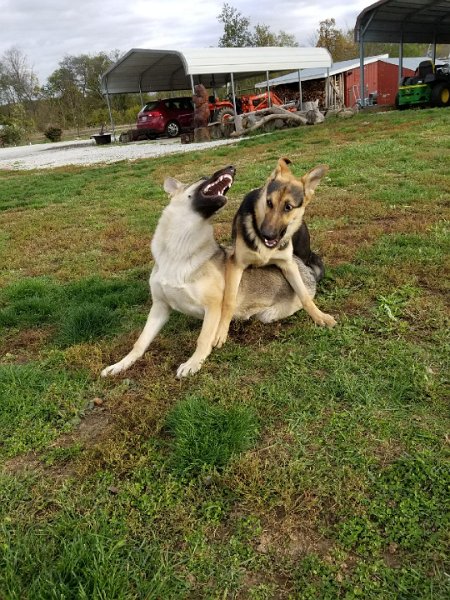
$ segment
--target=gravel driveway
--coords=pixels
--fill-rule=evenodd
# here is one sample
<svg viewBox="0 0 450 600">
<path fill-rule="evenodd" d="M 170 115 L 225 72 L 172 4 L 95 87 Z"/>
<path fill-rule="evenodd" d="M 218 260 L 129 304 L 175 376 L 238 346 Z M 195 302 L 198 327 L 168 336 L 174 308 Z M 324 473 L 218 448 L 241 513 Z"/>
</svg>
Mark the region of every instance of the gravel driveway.
<svg viewBox="0 0 450 600">
<path fill-rule="evenodd" d="M 114 143 L 107 145 L 96 145 L 95 140 L 85 140 L 39 144 L 7 148 L 0 148 L 0 169 L 15 170 L 44 169 L 68 165 L 88 165 L 115 162 L 125 160 L 133 160 L 170 154 L 207 150 L 214 146 L 239 143 L 236 139 L 226 139 L 203 143 L 181 144 L 179 138 L 175 139 L 160 139 L 152 141 L 136 142 L 125 144 Z"/>
</svg>

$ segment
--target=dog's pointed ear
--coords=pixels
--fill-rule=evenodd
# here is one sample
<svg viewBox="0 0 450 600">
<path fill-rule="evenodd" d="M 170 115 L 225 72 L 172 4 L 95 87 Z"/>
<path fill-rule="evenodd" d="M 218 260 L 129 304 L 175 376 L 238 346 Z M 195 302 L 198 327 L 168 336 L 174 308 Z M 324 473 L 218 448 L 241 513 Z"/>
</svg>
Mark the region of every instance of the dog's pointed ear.
<svg viewBox="0 0 450 600">
<path fill-rule="evenodd" d="M 305 193 L 305 199 L 309 202 L 314 194 L 315 189 L 325 175 L 329 171 L 329 167 L 326 165 L 318 165 L 301 178 L 302 183 L 303 182 Z"/>
<path fill-rule="evenodd" d="M 166 177 L 164 181 L 164 190 L 171 196 L 172 196 L 178 191 L 182 188 L 184 187 L 183 184 L 174 178 L 170 177 Z"/>
<path fill-rule="evenodd" d="M 288 158 L 280 158 L 277 163 L 277 165 L 273 173 L 273 178 L 276 178 L 280 176 L 290 175 L 292 173 L 291 172 L 288 166 L 292 163 L 291 162 Z"/>
</svg>

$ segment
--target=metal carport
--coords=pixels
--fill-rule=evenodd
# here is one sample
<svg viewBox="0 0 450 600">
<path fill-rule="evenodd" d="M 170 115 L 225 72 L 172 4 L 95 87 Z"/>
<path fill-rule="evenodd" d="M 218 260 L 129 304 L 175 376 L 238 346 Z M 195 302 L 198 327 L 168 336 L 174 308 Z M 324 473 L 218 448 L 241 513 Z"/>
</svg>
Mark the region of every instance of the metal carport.
<svg viewBox="0 0 450 600">
<path fill-rule="evenodd" d="M 193 89 L 195 83 L 202 83 L 207 87 L 221 87 L 231 82 L 234 99 L 234 80 L 247 78 L 252 75 L 264 72 L 268 81 L 270 71 L 277 72 L 310 68 L 329 68 L 333 62 L 327 49 L 314 47 L 247 47 L 243 48 L 221 48 L 189 49 L 181 51 L 154 49 L 131 49 L 102 75 L 102 89 L 109 103 L 109 94 L 152 92 Z"/>
<path fill-rule="evenodd" d="M 364 103 L 364 42 L 384 42 L 400 44 L 399 61 L 399 80 L 402 76 L 403 43 L 427 43 L 433 45 L 433 60 L 435 60 L 436 43 L 445 44 L 450 43 L 450 0 L 382 0 L 364 9 L 358 16 L 355 27 L 355 39 L 360 45 L 361 82 L 360 97 Z"/>
</svg>

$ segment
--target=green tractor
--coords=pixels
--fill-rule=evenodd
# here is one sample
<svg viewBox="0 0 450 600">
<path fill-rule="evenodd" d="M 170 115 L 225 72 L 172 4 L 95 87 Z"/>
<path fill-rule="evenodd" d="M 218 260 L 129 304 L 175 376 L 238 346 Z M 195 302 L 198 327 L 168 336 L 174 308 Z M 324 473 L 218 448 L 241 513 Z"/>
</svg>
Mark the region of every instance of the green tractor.
<svg viewBox="0 0 450 600">
<path fill-rule="evenodd" d="M 395 98 L 395 105 L 397 109 L 402 110 L 411 107 L 426 106 L 441 107 L 450 106 L 450 69 L 448 63 L 444 64 L 434 65 L 431 60 L 421 61 L 413 77 L 404 77 Z"/>
</svg>

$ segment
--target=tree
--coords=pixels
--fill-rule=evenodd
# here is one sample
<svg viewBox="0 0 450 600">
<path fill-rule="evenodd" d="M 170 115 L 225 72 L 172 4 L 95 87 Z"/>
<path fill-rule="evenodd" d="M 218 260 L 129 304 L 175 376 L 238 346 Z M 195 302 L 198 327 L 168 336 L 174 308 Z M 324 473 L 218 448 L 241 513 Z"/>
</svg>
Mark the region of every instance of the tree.
<svg viewBox="0 0 450 600">
<path fill-rule="evenodd" d="M 0 101 L 11 105 L 23 103 L 31 104 L 39 95 L 39 83 L 37 78 L 29 64 L 26 56 L 18 47 L 12 47 L 3 54 L 0 61 Z"/>
<path fill-rule="evenodd" d="M 252 41 L 252 45 L 257 47 L 278 46 L 292 47 L 299 46 L 293 35 L 287 33 L 282 30 L 277 34 L 273 33 L 268 25 L 261 25 L 259 24 L 254 27 L 254 31 L 251 37 Z"/>
<path fill-rule="evenodd" d="M 318 38 L 316 43 L 316 47 L 322 47 L 327 49 L 330 53 L 334 62 L 351 59 L 359 55 L 358 45 L 353 40 L 353 32 L 350 30 L 345 33 L 336 27 L 336 22 L 334 18 L 330 18 L 320 22 L 318 32 Z"/>
<path fill-rule="evenodd" d="M 224 33 L 219 42 L 219 47 L 243 47 L 252 45 L 252 37 L 249 28 L 250 24 L 250 20 L 237 11 L 237 9 L 226 3 L 224 3 L 222 10 L 217 19 L 224 24 Z"/>
<path fill-rule="evenodd" d="M 45 87 L 45 95 L 50 101 L 57 113 L 57 121 L 64 127 L 70 126 L 81 127 L 90 121 L 89 115 L 101 108 L 106 107 L 101 88 L 100 77 L 113 62 L 113 58 L 104 53 L 92 56 L 83 54 L 77 56 L 67 55 L 59 63 L 59 68 L 51 74 Z"/>
<path fill-rule="evenodd" d="M 359 57 L 359 45 L 354 40 L 354 30 L 350 29 L 346 31 L 342 31 L 336 27 L 335 19 L 331 18 L 320 22 L 319 28 L 315 37 L 311 42 L 318 47 L 323 47 L 327 48 L 335 61 L 347 60 Z M 364 56 L 371 56 L 385 54 L 389 54 L 390 57 L 399 57 L 400 43 L 369 42 L 364 44 Z M 418 57 L 431 55 L 431 45 L 425 44 L 409 43 L 403 45 L 403 57 Z M 437 45 L 437 56 L 444 57 L 448 55 L 450 47 L 449 45 Z"/>
<path fill-rule="evenodd" d="M 60 67 L 51 74 L 43 90 L 45 95 L 49 100 L 54 110 L 55 117 L 54 122 L 61 124 L 65 129 L 69 126 L 76 126 L 77 130 L 84 120 L 83 99 L 83 93 L 80 89 L 76 74 L 73 69 L 70 63 L 70 57 L 65 57 L 65 59 L 59 63 Z"/>
<path fill-rule="evenodd" d="M 294 36 L 281 30 L 277 33 L 273 33 L 268 25 L 262 24 L 257 24 L 251 31 L 250 26 L 250 20 L 242 15 L 237 9 L 226 3 L 222 6 L 222 12 L 218 15 L 218 20 L 224 24 L 224 33 L 219 42 L 219 47 L 274 46 L 299 46 Z"/>
</svg>

